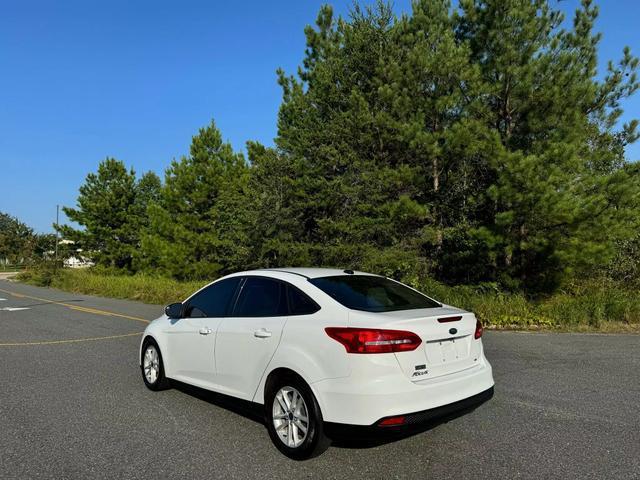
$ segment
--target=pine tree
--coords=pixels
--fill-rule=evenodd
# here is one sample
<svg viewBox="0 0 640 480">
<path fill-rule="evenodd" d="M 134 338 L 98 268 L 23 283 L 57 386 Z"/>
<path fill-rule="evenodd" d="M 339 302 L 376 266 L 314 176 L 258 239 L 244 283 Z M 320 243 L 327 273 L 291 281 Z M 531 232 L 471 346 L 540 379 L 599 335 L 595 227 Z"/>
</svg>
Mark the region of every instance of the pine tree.
<svg viewBox="0 0 640 480">
<path fill-rule="evenodd" d="M 615 240 L 629 235 L 627 219 L 637 213 L 637 176 L 620 167 L 624 164 L 623 145 L 635 139 L 635 123 L 624 126 L 620 133 L 613 130 L 620 113 L 619 102 L 637 89 L 635 74 L 637 62 L 627 49 L 619 66 L 610 65 L 608 77 L 602 83 L 596 79 L 596 48 L 600 37 L 591 31 L 598 11 L 586 0 L 576 14 L 573 31 L 560 29 L 562 14 L 549 8 L 547 0 L 462 0 L 458 33 L 471 47 L 473 61 L 479 65 L 485 82 L 486 114 L 482 117 L 487 127 L 500 134 L 500 147 L 492 159 L 493 180 L 485 187 L 493 203 L 493 214 L 474 229 L 475 236 L 492 252 L 496 274 L 503 283 L 534 289 L 553 289 L 570 270 L 608 261 L 612 254 Z"/>
<path fill-rule="evenodd" d="M 251 228 L 249 240 L 251 247 L 251 265 L 259 267 L 302 266 L 311 264 L 309 244 L 303 241 L 305 220 L 298 205 L 304 201 L 307 192 L 297 183 L 296 169 L 291 157 L 274 148 L 268 148 L 256 142 L 248 142 L 248 155 L 251 167 L 248 189 L 250 196 L 246 199 L 251 213 Z"/>
<path fill-rule="evenodd" d="M 249 255 L 246 245 L 245 221 L 242 212 L 248 175 L 247 166 L 242 155 L 234 152 L 230 144 L 223 142 L 221 134 L 212 121 L 209 126 L 202 128 L 192 141 L 190 155 L 173 162 L 165 173 L 165 181 L 161 191 L 159 201 L 149 206 L 150 223 L 149 230 L 144 236 L 138 261 L 141 268 L 180 278 L 215 278 L 219 273 L 232 270 L 245 263 Z"/>
<path fill-rule="evenodd" d="M 194 136 L 189 155 L 171 163 L 163 184 L 151 173 L 138 180 L 119 163 L 101 165 L 97 176 L 91 173 L 81 191 L 78 210 L 68 210 L 86 229 L 73 234 L 91 247 L 101 263 L 161 273 L 179 278 L 207 278 L 253 266 L 303 265 L 353 267 L 415 281 L 426 274 L 451 283 L 491 282 L 530 292 L 551 291 L 564 280 L 600 271 L 603 265 L 628 271 L 619 261 L 620 248 L 634 248 L 640 214 L 640 166 L 625 160 L 625 147 L 638 139 L 637 120 L 620 126 L 623 101 L 638 90 L 638 61 L 626 47 L 618 64 L 610 63 L 603 79 L 596 70 L 600 36 L 593 31 L 598 12 L 590 0 L 583 0 L 571 27 L 563 27 L 563 16 L 546 0 L 459 0 L 454 8 L 449 0 L 414 0 L 411 13 L 396 19 L 389 4 L 379 1 L 372 7 L 354 6 L 347 19 L 335 17 L 330 6 L 321 7 L 315 27 L 306 27 L 306 51 L 297 75 L 277 74 L 283 93 L 274 148 L 248 142 L 248 163 L 225 142 L 213 122 Z"/>
<path fill-rule="evenodd" d="M 403 141 L 380 92 L 385 88 L 387 66 L 397 52 L 393 29 L 394 18 L 388 5 L 380 3 L 374 8 L 362 9 L 355 5 L 350 22 L 334 18 L 330 7 L 321 8 L 317 21 L 317 29 L 306 28 L 307 52 L 298 79 L 279 73 L 284 96 L 279 116 L 279 133 L 276 143 L 283 155 L 289 157 L 296 174 L 291 178 L 293 190 L 298 192 L 294 216 L 304 220 L 299 238 L 306 243 L 309 261 L 322 265 L 349 266 L 378 269 L 384 253 L 387 272 L 402 270 L 418 253 L 411 241 L 429 215 L 429 211 L 417 200 L 423 191 L 415 162 L 406 160 L 409 154 L 396 146 Z"/>
<path fill-rule="evenodd" d="M 287 178 L 296 194 L 286 209 L 300 224 L 284 226 L 291 238 L 300 238 L 304 259 L 316 264 L 357 266 L 400 275 L 429 270 L 446 281 L 498 281 L 509 287 L 542 290 L 555 288 L 567 273 L 584 271 L 610 258 L 617 240 L 630 236 L 629 220 L 638 214 L 637 172 L 625 166 L 624 145 L 637 140 L 636 121 L 616 129 L 623 100 L 637 90 L 637 60 L 627 48 L 619 65 L 610 64 L 606 79 L 597 80 L 596 57 L 599 36 L 591 32 L 598 10 L 585 0 L 576 13 L 573 29 L 561 29 L 562 15 L 551 8 L 547 0 L 463 0 L 455 12 L 448 1 L 414 1 L 412 14 L 395 20 L 388 5 L 381 2 L 374 8 L 354 7 L 349 20 L 335 19 L 329 6 L 321 8 L 315 28 L 306 28 L 307 48 L 297 78 L 278 72 L 284 95 L 278 122 L 277 154 L 294 171 Z"/>
<path fill-rule="evenodd" d="M 88 174 L 77 199 L 77 208 L 63 207 L 63 211 L 70 220 L 81 225 L 84 229 L 76 229 L 68 225 L 63 225 L 59 227 L 64 238 L 71 240 L 98 264 L 119 269 L 131 270 L 134 252 L 139 247 L 138 212 L 136 208 L 136 179 L 135 172 L 126 168 L 123 162 L 112 158 L 108 158 L 99 164 L 97 172 Z"/>
</svg>

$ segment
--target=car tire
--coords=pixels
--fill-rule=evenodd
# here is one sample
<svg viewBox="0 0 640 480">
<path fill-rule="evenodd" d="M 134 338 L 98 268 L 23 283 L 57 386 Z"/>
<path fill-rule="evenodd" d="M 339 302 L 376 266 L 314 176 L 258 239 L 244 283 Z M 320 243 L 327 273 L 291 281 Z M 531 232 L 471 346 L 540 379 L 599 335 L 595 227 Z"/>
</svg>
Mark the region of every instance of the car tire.
<svg viewBox="0 0 640 480">
<path fill-rule="evenodd" d="M 152 339 L 147 339 L 143 344 L 141 359 L 141 371 L 144 383 L 150 389 L 154 391 L 158 391 L 170 388 L 169 380 L 166 378 L 164 368 L 161 352 L 156 342 Z"/>
<path fill-rule="evenodd" d="M 300 377 L 292 372 L 285 372 L 278 375 L 268 381 L 265 390 L 265 416 L 266 426 L 272 441 L 278 450 L 288 457 L 295 460 L 303 460 L 319 455 L 329 447 L 330 441 L 325 434 L 322 413 L 317 401 L 310 388 Z"/>
</svg>

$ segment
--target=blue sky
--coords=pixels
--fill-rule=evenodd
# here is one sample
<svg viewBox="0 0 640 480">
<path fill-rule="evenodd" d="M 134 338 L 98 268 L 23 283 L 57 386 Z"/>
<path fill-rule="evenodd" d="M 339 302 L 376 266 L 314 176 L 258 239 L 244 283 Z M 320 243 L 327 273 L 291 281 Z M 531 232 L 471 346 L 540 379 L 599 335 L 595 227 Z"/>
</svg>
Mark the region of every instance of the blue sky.
<svg viewBox="0 0 640 480">
<path fill-rule="evenodd" d="M 205 1 L 112 1 L 106 2 L 5 0 L 0 7 L 0 210 L 16 216 L 40 232 L 51 231 L 56 204 L 73 205 L 84 178 L 106 156 L 117 157 L 140 173 L 152 169 L 161 175 L 171 160 L 187 152 L 191 136 L 214 117 L 224 136 L 238 150 L 251 138 L 270 145 L 276 133 L 276 116 L 281 97 L 275 74 L 277 66 L 294 73 L 304 54 L 304 26 L 314 21 L 322 1 L 307 0 L 223 2 Z M 637 29 L 640 7 L 638 0 L 601 1 L 597 29 L 605 34 L 601 46 L 601 60 L 620 58 L 623 45 L 630 45 L 635 54 L 640 56 L 640 34 Z M 626 103 L 625 120 L 640 116 L 640 94 Z M 330 2 L 338 13 L 347 14 L 351 1 Z M 566 0 L 557 5 L 571 14 L 578 4 L 578 0 Z M 395 0 L 396 12 L 409 11 L 410 0 Z M 628 148 L 627 155 L 634 160 L 640 158 L 640 143 Z"/>
</svg>

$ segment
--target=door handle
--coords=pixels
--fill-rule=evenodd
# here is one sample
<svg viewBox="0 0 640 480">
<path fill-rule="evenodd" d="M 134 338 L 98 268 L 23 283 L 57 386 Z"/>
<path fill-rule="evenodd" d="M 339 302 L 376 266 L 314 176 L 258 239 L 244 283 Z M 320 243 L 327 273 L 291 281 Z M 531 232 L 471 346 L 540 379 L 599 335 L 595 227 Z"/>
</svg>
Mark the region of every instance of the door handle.
<svg viewBox="0 0 640 480">
<path fill-rule="evenodd" d="M 212 331 L 211 329 L 207 327 L 204 327 L 200 329 L 199 332 L 201 335 L 207 335 L 211 333 L 212 333 Z"/>
<path fill-rule="evenodd" d="M 262 328 L 254 332 L 254 336 L 258 338 L 266 338 L 271 337 L 272 333 L 264 328 Z"/>
</svg>

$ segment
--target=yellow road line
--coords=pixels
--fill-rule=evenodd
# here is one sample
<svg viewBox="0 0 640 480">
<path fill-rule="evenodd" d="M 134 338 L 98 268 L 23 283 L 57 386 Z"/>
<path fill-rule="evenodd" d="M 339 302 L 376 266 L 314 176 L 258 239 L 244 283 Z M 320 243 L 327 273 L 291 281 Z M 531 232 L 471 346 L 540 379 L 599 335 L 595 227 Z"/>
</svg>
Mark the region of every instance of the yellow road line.
<svg viewBox="0 0 640 480">
<path fill-rule="evenodd" d="M 74 339 L 56 340 L 48 341 L 26 342 L 4 343 L 0 343 L 0 347 L 15 346 L 32 346 L 45 345 L 64 344 L 86 342 L 121 338 L 135 336 L 139 336 L 144 332 L 137 332 L 135 333 L 97 337 L 82 338 Z"/>
<path fill-rule="evenodd" d="M 54 304 L 66 307 L 70 309 L 99 315 L 110 316 L 128 319 L 150 324 L 149 320 L 138 317 L 92 308 L 69 304 L 67 303 L 21 294 L 6 290 L 0 288 L 0 291 L 11 295 L 18 298 L 26 298 L 41 301 L 47 303 Z"/>
</svg>

